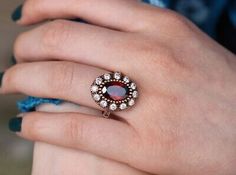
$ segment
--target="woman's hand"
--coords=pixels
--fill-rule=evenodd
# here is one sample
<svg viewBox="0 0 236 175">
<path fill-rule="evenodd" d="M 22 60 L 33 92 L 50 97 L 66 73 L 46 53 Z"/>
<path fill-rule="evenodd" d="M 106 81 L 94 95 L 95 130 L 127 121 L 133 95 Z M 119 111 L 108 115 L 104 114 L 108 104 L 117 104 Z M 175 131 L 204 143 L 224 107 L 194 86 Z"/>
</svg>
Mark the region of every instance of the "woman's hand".
<svg viewBox="0 0 236 175">
<path fill-rule="evenodd" d="M 102 0 L 98 2 L 90 0 L 85 1 L 77 0 L 39 0 L 27 0 L 24 7 L 22 19 L 18 23 L 24 25 L 36 23 L 47 19 L 58 18 L 81 18 L 93 24 L 76 23 L 71 21 L 61 20 L 49 22 L 19 36 L 15 45 L 15 55 L 19 64 L 6 71 L 3 80 L 1 93 L 13 93 L 18 92 L 34 96 L 64 99 L 96 109 L 100 109 L 90 97 L 90 85 L 96 77 L 108 71 L 120 71 L 129 76 L 138 84 L 140 95 L 138 103 L 130 110 L 114 113 L 121 118 L 126 122 L 105 119 L 91 115 L 76 113 L 60 113 L 56 114 L 40 112 L 24 114 L 21 131 L 18 135 L 27 139 L 44 142 L 85 151 L 128 164 L 138 169 L 158 174 L 202 174 L 212 175 L 221 174 L 234 175 L 236 171 L 235 165 L 236 161 L 236 77 L 235 72 L 236 64 L 234 55 L 213 41 L 205 35 L 186 19 L 170 11 L 149 6 L 133 0 Z"/>
<path fill-rule="evenodd" d="M 34 149 L 34 157 L 32 175 L 54 175 L 52 174 L 61 175 L 98 175 L 96 174 L 103 175 L 147 175 L 147 173 L 142 172 L 128 166 L 122 163 L 103 158 L 90 153 L 56 146 L 40 142 L 36 142 Z M 36 110 L 42 112 L 50 112 L 54 113 L 63 112 L 70 112 L 81 113 L 100 116 L 102 112 L 81 106 L 70 103 L 65 102 L 59 106 L 50 104 L 44 104 L 39 106 Z"/>
</svg>

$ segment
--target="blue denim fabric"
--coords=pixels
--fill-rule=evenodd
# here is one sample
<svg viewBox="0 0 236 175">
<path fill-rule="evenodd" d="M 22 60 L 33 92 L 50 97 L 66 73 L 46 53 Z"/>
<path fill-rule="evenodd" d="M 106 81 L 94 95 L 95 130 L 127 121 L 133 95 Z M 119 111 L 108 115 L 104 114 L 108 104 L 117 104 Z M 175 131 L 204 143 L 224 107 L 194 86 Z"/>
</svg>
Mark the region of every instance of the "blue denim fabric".
<svg viewBox="0 0 236 175">
<path fill-rule="evenodd" d="M 215 37 L 216 33 L 216 28 L 220 18 L 225 10 L 228 14 L 230 19 L 235 28 L 236 28 L 236 0 L 145 0 L 144 2 L 150 3 L 157 6 L 169 8 L 180 13 L 188 18 L 201 28 L 204 31 L 210 35 L 210 36 Z"/>
<path fill-rule="evenodd" d="M 49 103 L 57 105 L 61 104 L 62 102 L 61 100 L 55 99 L 38 98 L 34 97 L 27 97 L 27 98 L 22 100 L 17 103 L 17 105 L 18 109 L 22 112 L 27 112 L 34 111 L 36 107 L 40 105 L 45 103 Z"/>
<path fill-rule="evenodd" d="M 236 0 L 232 0 L 232 1 L 229 7 L 229 14 L 231 21 L 236 29 Z"/>
<path fill-rule="evenodd" d="M 189 18 L 191 20 L 207 33 L 212 36 L 214 37 L 216 32 L 216 27 L 219 19 L 223 12 L 223 10 L 227 12 L 231 21 L 235 28 L 236 28 L 236 0 L 143 0 L 143 2 L 150 3 L 150 4 L 164 8 L 169 8 L 178 12 Z M 51 99 L 44 99 L 32 97 L 28 97 L 28 98 L 22 101 L 18 102 L 18 107 L 21 112 L 26 112 L 34 110 L 37 106 L 43 103 L 50 103 L 58 105 L 62 102 L 61 100 Z"/>
</svg>

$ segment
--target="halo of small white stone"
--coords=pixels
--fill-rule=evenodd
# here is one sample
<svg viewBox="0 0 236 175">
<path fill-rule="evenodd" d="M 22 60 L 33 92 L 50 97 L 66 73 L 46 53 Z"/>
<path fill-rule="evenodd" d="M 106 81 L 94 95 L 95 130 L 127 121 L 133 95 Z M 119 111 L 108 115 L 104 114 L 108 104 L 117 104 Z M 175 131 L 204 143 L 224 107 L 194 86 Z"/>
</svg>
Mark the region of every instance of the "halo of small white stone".
<svg viewBox="0 0 236 175">
<path fill-rule="evenodd" d="M 108 111 L 119 111 L 127 109 L 133 106 L 134 106 L 135 103 L 137 98 L 138 98 L 138 94 L 137 85 L 133 82 L 131 81 L 129 77 L 126 76 L 119 72 L 116 72 L 112 73 L 107 73 L 97 77 L 91 86 L 91 93 L 92 97 L 97 104 Z M 103 94 L 102 90 L 106 84 L 106 83 L 110 82 L 118 82 L 122 83 L 126 85 L 128 89 L 128 95 L 125 99 L 121 100 L 114 100 L 106 98 Z"/>
</svg>

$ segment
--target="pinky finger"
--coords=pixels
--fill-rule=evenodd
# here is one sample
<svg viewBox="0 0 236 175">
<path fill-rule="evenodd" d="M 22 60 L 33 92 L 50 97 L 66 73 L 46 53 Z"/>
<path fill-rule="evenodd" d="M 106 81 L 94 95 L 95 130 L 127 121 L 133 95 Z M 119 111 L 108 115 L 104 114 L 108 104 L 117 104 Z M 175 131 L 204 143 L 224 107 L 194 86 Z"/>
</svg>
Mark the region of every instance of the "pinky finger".
<svg viewBox="0 0 236 175">
<path fill-rule="evenodd" d="M 131 144 L 133 149 L 132 139 L 133 141 L 136 135 L 134 130 L 128 125 L 118 121 L 106 119 L 90 115 L 81 114 L 77 113 L 54 113 L 34 112 L 25 114 L 22 118 L 14 118 L 10 120 L 9 124 L 10 130 L 17 132 L 17 135 L 24 138 L 29 140 L 48 143 L 54 145 L 77 149 L 90 152 L 94 154 L 118 161 L 128 163 L 128 153 L 132 151 Z"/>
</svg>

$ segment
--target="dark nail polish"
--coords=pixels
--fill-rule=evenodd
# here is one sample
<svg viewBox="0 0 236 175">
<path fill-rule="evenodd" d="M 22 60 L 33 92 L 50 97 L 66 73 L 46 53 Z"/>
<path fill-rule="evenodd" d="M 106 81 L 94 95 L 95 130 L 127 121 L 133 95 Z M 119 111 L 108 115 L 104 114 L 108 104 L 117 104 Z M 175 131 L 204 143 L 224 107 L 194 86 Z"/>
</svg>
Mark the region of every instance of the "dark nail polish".
<svg viewBox="0 0 236 175">
<path fill-rule="evenodd" d="M 9 124 L 9 129 L 13 132 L 21 132 L 22 118 L 23 117 L 16 117 L 18 118 L 14 118 L 10 119 Z"/>
<path fill-rule="evenodd" d="M 13 65 L 17 63 L 17 62 L 14 56 L 12 56 L 11 59 L 11 61 Z"/>
<path fill-rule="evenodd" d="M 12 18 L 13 21 L 18 21 L 21 17 L 22 13 L 22 9 L 23 5 L 21 5 L 17 7 L 12 14 L 11 18 Z"/>
<path fill-rule="evenodd" d="M 0 88 L 2 84 L 3 75 L 4 77 L 4 72 L 0 72 Z"/>
</svg>

